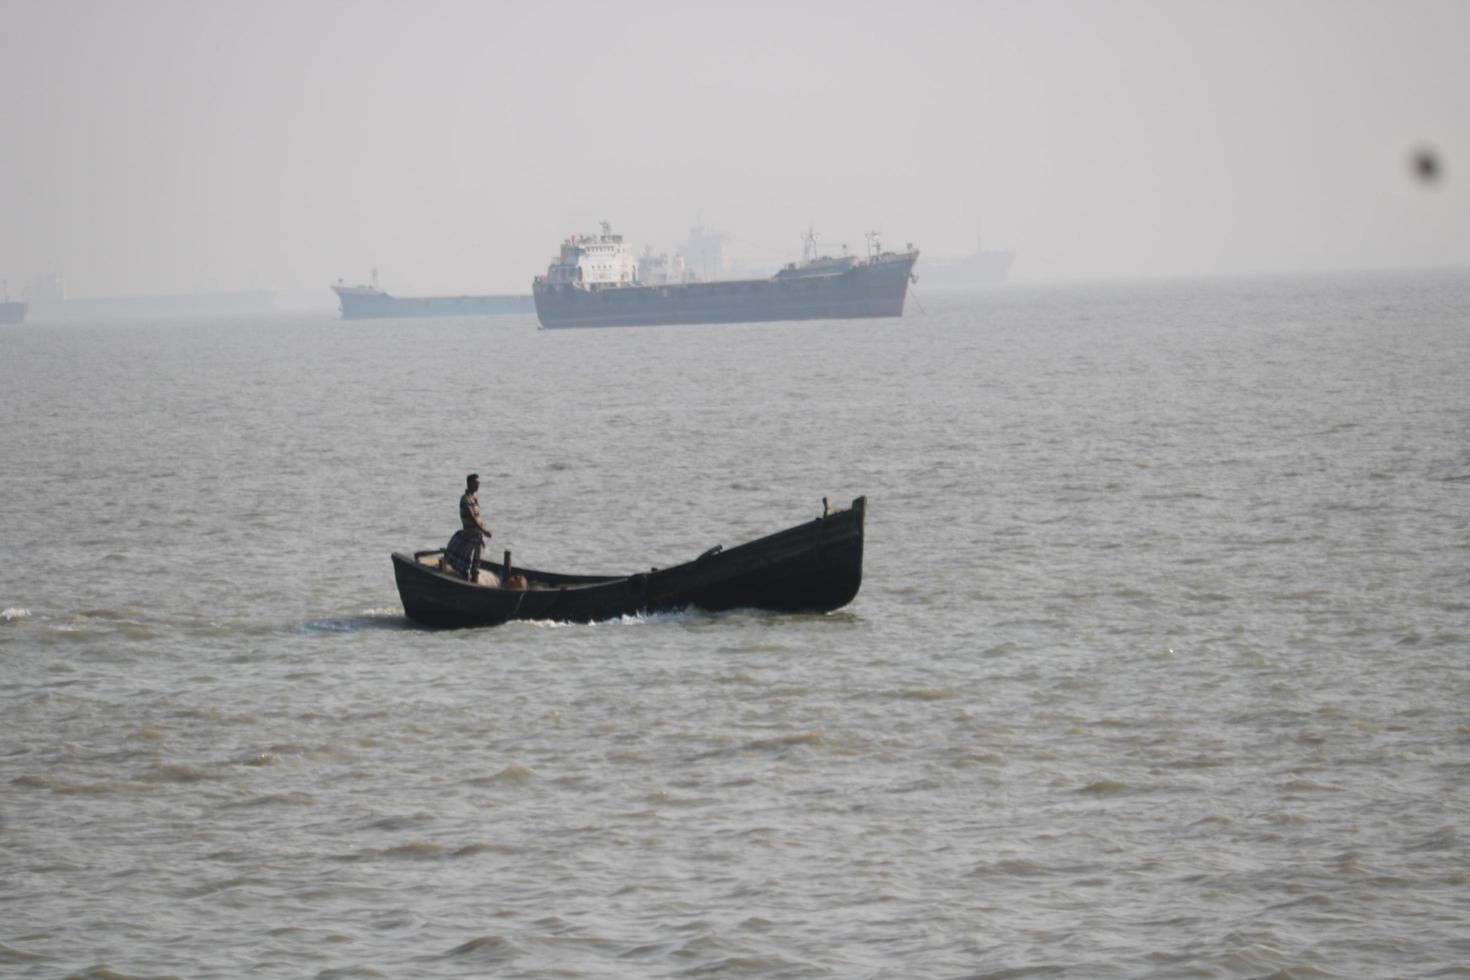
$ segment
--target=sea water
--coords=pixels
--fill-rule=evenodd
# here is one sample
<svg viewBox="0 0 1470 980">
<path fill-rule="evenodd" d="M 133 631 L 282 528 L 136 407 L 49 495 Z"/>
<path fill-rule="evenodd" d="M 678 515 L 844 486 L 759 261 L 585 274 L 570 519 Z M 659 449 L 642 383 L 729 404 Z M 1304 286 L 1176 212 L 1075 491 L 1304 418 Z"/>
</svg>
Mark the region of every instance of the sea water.
<svg viewBox="0 0 1470 980">
<path fill-rule="evenodd" d="M 0 969 L 4 977 L 1353 977 L 1470 976 L 1470 275 L 1445 273 L 1022 287 L 954 295 L 918 290 L 904 319 L 540 332 L 532 317 L 344 322 L 327 313 L 216 321 L 27 324 L 0 332 Z M 491 555 L 550 570 L 615 573 L 671 564 L 801 522 L 864 493 L 869 499 L 864 586 L 851 606 L 827 616 L 687 612 L 580 627 L 522 622 L 488 630 L 428 632 L 403 620 L 388 554 L 443 545 L 455 527 L 465 473 L 480 472 Z"/>
</svg>

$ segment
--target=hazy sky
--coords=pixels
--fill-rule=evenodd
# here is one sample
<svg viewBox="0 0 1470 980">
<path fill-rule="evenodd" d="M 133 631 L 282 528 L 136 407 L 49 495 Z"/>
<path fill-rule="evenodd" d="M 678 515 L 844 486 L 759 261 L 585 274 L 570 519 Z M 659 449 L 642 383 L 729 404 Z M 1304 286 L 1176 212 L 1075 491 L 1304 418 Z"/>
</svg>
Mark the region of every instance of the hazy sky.
<svg viewBox="0 0 1470 980">
<path fill-rule="evenodd" d="M 984 244 L 1018 251 L 1013 280 L 1051 280 L 1470 264 L 1470 2 L 1242 2 L 1030 0 L 1026 2 L 697 2 L 266 0 L 0 0 L 0 275 L 17 295 L 38 272 L 61 273 L 74 296 L 266 288 L 334 303 L 326 283 L 379 270 L 384 286 L 400 293 L 526 291 L 564 236 L 608 219 L 637 246 L 677 246 L 695 221 L 726 233 L 738 259 L 773 266 L 800 253 L 799 233 L 812 222 L 826 242 L 863 250 L 863 231 L 881 229 L 889 246 L 912 241 L 928 256 L 960 256 Z M 1419 146 L 1434 147 L 1445 168 L 1436 186 L 1414 180 L 1408 159 Z"/>
</svg>

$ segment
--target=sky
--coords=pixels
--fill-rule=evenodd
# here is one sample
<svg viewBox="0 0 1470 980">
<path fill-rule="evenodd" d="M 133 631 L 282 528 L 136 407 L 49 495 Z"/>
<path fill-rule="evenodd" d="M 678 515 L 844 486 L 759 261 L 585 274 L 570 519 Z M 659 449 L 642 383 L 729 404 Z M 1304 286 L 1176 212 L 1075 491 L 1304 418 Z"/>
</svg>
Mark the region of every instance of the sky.
<svg viewBox="0 0 1470 980">
<path fill-rule="evenodd" d="M 638 249 L 673 250 L 696 224 L 725 234 L 735 262 L 770 269 L 798 257 L 809 225 L 828 247 L 864 251 L 864 232 L 881 230 L 886 247 L 912 243 L 932 260 L 992 248 L 1017 252 L 1011 279 L 1031 282 L 1470 266 L 1470 4 L 1459 0 L 1235 0 L 965 0 L 502 2 L 486 0 L 0 0 L 0 276 L 16 296 L 39 274 L 61 274 L 73 297 L 263 289 L 331 307 L 330 281 L 363 281 L 377 268 L 382 286 L 400 294 L 526 292 L 565 238 L 608 221 Z M 1417 180 L 1410 159 L 1427 149 L 1440 164 L 1438 181 Z"/>
</svg>

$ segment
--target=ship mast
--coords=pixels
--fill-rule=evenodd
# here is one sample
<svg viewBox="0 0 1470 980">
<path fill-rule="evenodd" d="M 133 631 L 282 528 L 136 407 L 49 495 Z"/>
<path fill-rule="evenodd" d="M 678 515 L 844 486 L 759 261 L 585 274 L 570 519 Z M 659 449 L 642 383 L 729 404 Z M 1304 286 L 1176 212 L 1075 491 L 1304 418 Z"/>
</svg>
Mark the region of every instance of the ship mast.
<svg viewBox="0 0 1470 980">
<path fill-rule="evenodd" d="M 803 243 L 803 263 L 809 263 L 814 260 L 817 256 L 816 244 L 817 236 L 814 230 L 814 225 L 809 224 L 808 230 L 801 235 Z"/>
</svg>

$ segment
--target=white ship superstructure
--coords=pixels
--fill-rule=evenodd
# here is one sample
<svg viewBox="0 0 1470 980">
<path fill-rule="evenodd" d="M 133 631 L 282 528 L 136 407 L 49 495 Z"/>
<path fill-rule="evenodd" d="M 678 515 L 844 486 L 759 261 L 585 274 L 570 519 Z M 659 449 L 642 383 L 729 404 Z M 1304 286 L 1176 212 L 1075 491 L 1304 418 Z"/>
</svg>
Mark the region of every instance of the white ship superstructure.
<svg viewBox="0 0 1470 980">
<path fill-rule="evenodd" d="M 549 266 L 546 281 L 558 285 L 578 285 L 598 288 L 632 286 L 638 284 L 638 263 L 629 244 L 625 242 L 622 235 L 611 233 L 609 222 L 603 221 L 599 235 L 573 235 L 562 243 L 558 257 Z"/>
<path fill-rule="evenodd" d="M 643 285 L 658 285 L 681 284 L 690 281 L 687 266 L 683 255 L 679 252 L 672 256 L 667 253 L 654 254 L 651 247 L 646 247 L 643 255 L 639 258 L 637 276 L 638 282 Z"/>
</svg>

